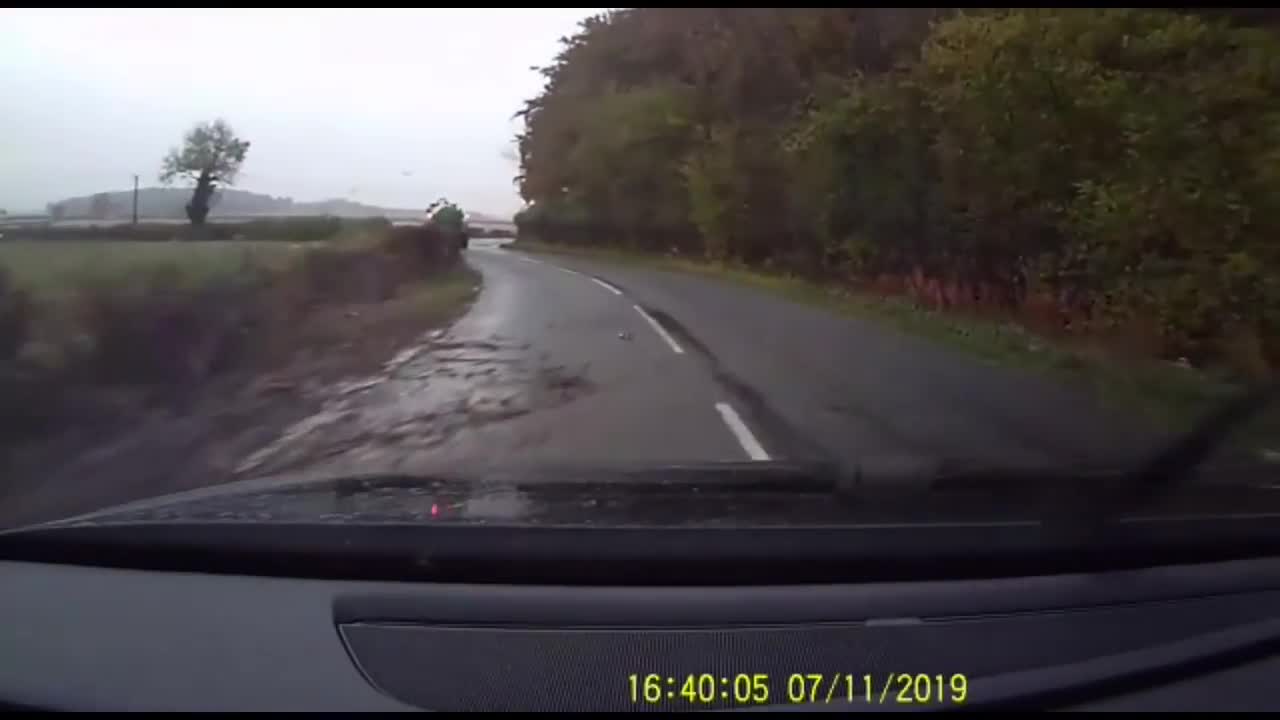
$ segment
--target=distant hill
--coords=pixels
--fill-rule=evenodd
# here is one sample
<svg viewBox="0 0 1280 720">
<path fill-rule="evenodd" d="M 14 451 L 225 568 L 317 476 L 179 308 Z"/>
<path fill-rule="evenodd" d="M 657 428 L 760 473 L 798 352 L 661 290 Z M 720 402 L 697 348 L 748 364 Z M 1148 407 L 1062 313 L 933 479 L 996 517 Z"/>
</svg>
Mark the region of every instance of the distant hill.
<svg viewBox="0 0 1280 720">
<path fill-rule="evenodd" d="M 421 217 L 429 201 L 424 201 L 423 208 L 383 208 L 341 198 L 316 201 L 297 201 L 289 197 L 278 197 L 236 189 L 223 189 L 216 193 L 210 218 L 253 215 L 332 215 L 346 217 L 368 217 L 383 216 L 393 219 L 416 219 Z M 56 219 L 92 219 L 115 220 L 131 218 L 132 209 L 132 190 L 124 190 L 68 198 L 46 205 L 47 213 Z M 140 189 L 138 195 L 138 213 L 141 218 L 156 219 L 185 219 L 185 204 L 190 200 L 191 190 L 182 188 L 150 187 Z M 504 222 L 511 219 L 483 213 L 470 212 L 468 217 L 480 221 Z M 100 195 L 106 199 L 95 200 Z"/>
<path fill-rule="evenodd" d="M 475 223 L 483 223 L 503 225 L 513 224 L 513 216 L 504 216 L 472 211 L 466 211 L 468 221 Z"/>
</svg>

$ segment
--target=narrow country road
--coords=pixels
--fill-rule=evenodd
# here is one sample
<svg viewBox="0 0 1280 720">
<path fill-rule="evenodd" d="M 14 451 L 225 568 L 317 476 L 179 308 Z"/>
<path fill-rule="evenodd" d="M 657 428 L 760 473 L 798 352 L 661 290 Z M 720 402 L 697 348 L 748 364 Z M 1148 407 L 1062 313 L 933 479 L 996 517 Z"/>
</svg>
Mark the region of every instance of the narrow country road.
<svg viewBox="0 0 1280 720">
<path fill-rule="evenodd" d="M 468 262 L 484 275 L 484 288 L 474 307 L 452 327 L 399 354 L 380 375 L 334 388 L 323 409 L 241 463 L 241 477 L 323 467 L 325 472 L 453 472 L 552 464 L 636 465 L 666 462 L 798 459 L 855 463 L 868 456 L 921 455 L 1006 464 L 1092 464 L 1126 460 L 1150 443 L 1141 432 L 1070 389 L 1033 374 L 989 365 L 953 350 L 864 321 L 836 315 L 752 289 L 698 277 L 556 256 L 532 256 L 490 244 L 469 249 Z"/>
</svg>

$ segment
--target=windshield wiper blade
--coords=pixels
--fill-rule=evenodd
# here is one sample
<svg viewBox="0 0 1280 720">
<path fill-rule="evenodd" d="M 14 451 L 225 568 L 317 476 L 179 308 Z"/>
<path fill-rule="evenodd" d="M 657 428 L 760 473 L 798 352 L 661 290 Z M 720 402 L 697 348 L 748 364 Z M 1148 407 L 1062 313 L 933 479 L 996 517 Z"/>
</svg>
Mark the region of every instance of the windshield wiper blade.
<svg viewBox="0 0 1280 720">
<path fill-rule="evenodd" d="M 1190 475 L 1203 464 L 1231 433 L 1266 409 L 1273 401 L 1280 385 L 1274 383 L 1251 392 L 1247 392 L 1227 402 L 1207 416 L 1192 429 L 1174 440 L 1159 451 L 1136 473 L 1133 484 L 1135 489 L 1142 492 L 1168 487 Z"/>
<path fill-rule="evenodd" d="M 1114 486 L 1107 502 L 1098 503 L 1100 517 L 1108 517 L 1144 504 L 1181 483 L 1196 473 L 1231 434 L 1271 405 L 1280 389 L 1280 383 L 1272 383 L 1247 391 L 1226 402 L 1200 420 L 1194 427 L 1163 446 L 1119 484 Z"/>
</svg>

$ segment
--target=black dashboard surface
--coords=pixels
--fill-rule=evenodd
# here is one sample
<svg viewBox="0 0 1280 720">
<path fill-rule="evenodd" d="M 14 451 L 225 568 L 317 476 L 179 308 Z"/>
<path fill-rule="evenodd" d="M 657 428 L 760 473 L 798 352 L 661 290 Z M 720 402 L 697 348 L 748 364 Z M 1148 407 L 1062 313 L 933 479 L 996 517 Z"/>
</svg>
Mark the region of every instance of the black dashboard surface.
<svg viewBox="0 0 1280 720">
<path fill-rule="evenodd" d="M 1 562 L 0 700 L 15 705 L 69 709 L 312 710 L 702 709 L 749 706 L 716 697 L 704 704 L 664 695 L 657 704 L 631 698 L 629 675 L 671 677 L 676 688 L 687 675 L 765 675 L 770 685 L 770 707 L 788 706 L 786 679 L 794 674 L 848 675 L 877 682 L 896 674 L 966 676 L 966 707 L 1018 704 L 1107 708 L 1275 708 L 1280 702 L 1270 691 L 1280 627 L 1280 560 L 1262 559 L 1103 573 L 961 581 L 734 587 L 547 587 L 312 580 Z M 891 692 L 871 709 L 902 709 Z M 819 698 L 819 708 L 849 710 L 837 695 L 831 705 Z M 956 707 L 955 703 L 929 701 L 909 709 Z"/>
</svg>

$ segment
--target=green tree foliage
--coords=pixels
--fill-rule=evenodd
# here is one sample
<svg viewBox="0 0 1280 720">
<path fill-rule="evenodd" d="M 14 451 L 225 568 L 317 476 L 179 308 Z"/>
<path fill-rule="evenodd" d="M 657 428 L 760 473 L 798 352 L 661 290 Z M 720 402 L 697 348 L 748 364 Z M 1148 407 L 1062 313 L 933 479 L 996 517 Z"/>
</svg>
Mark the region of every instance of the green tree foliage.
<svg viewBox="0 0 1280 720">
<path fill-rule="evenodd" d="M 1015 10 L 985 11 L 849 9 L 628 9 L 588 19 L 543 72 L 547 85 L 523 110 L 520 189 L 530 207 L 517 218 L 522 230 L 553 240 L 682 251 L 858 284 L 892 277 L 941 304 L 995 304 L 1015 310 L 1046 301 L 1070 328 L 1119 333 L 1139 322 L 1152 326 L 1159 353 L 1203 359 L 1218 354 L 1230 334 L 1275 362 L 1280 356 L 1280 135 L 1280 41 L 1269 26 L 1271 14 L 1121 10 Z"/>
<path fill-rule="evenodd" d="M 428 223 L 436 226 L 448 232 L 459 233 L 464 232 L 465 214 L 459 206 L 441 197 L 427 208 L 426 214 L 428 218 Z"/>
<path fill-rule="evenodd" d="M 169 183 L 179 180 L 195 184 L 191 200 L 186 206 L 187 215 L 192 225 L 203 225 L 211 208 L 217 186 L 233 184 L 250 146 L 249 141 L 238 138 L 231 127 L 223 120 L 219 119 L 209 123 L 198 124 L 186 133 L 181 148 L 172 148 L 163 160 L 160 181 Z"/>
<path fill-rule="evenodd" d="M 1012 278 L 1021 265 L 1034 261 L 1038 280 L 1087 300 L 1095 320 L 1115 324 L 1142 317 L 1156 320 L 1164 347 L 1176 355 L 1202 352 L 1225 326 L 1274 338 L 1280 298 L 1268 281 L 1280 267 L 1272 236 L 1279 224 L 1277 160 L 1280 149 L 1280 44 L 1270 32 L 1230 27 L 1189 15 L 1133 10 L 1024 11 L 958 18 L 939 26 L 926 42 L 918 72 L 937 131 L 932 140 L 953 237 L 971 237 L 968 255 Z"/>
<path fill-rule="evenodd" d="M 455 250 L 468 247 L 468 233 L 466 225 L 466 215 L 460 207 L 445 198 L 440 198 L 427 208 L 426 213 L 428 219 L 425 228 L 426 232 L 408 236 L 416 242 L 430 244 L 435 243 L 437 238 L 444 238 Z M 419 248 L 420 252 L 426 248 Z"/>
</svg>

